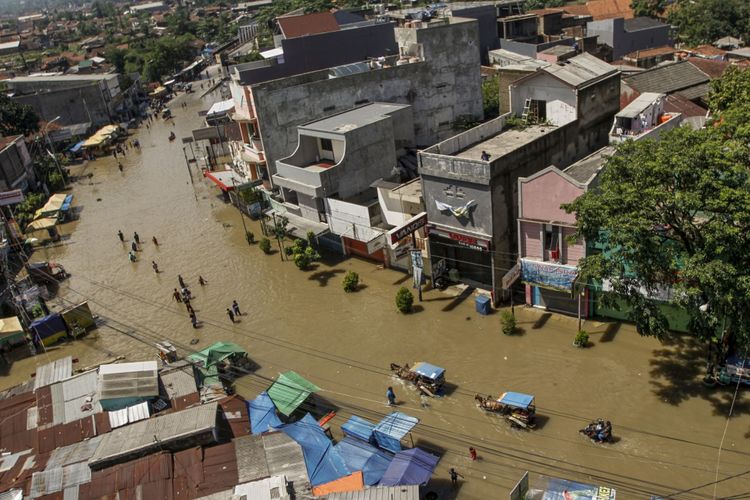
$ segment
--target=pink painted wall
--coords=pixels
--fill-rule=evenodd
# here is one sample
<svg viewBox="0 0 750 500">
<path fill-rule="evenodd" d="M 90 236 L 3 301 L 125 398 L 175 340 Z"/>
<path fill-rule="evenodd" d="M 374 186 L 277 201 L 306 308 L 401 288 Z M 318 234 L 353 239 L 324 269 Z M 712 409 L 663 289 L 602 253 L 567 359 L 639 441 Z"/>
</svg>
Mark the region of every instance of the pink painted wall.
<svg viewBox="0 0 750 500">
<path fill-rule="evenodd" d="M 532 180 L 521 184 L 522 195 L 521 218 L 544 221 L 555 221 L 574 225 L 576 221 L 574 214 L 568 214 L 560 208 L 560 204 L 572 202 L 583 193 L 583 189 L 572 184 L 554 171 L 550 171 Z"/>
<path fill-rule="evenodd" d="M 582 241 L 572 244 L 568 243 L 568 238 L 575 233 L 575 228 L 563 227 L 562 255 L 563 263 L 570 265 L 577 265 L 578 261 L 585 256 L 585 246 Z"/>
<path fill-rule="evenodd" d="M 534 223 L 525 221 L 521 221 L 521 257 L 542 258 L 542 245 L 540 239 L 540 235 L 541 225 Z"/>
</svg>

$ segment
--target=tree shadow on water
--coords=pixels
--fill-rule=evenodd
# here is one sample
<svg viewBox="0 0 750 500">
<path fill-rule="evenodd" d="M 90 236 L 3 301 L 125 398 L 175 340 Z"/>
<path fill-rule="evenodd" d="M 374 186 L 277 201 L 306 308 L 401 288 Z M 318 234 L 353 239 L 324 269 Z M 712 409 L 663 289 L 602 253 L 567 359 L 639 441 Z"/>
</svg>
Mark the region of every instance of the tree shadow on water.
<svg viewBox="0 0 750 500">
<path fill-rule="evenodd" d="M 706 359 L 707 349 L 705 343 L 686 335 L 675 335 L 661 341 L 663 348 L 654 350 L 650 369 L 652 392 L 664 402 L 676 406 L 692 398 L 700 398 L 705 400 L 713 406 L 713 414 L 727 416 L 731 407 L 734 394 L 735 385 L 709 387 L 703 384 L 703 378 L 706 373 Z M 744 414 L 750 414 L 750 402 L 743 398 L 737 398 L 733 410 L 733 416 Z"/>
<path fill-rule="evenodd" d="M 333 278 L 338 274 L 344 273 L 343 269 L 332 269 L 319 271 L 313 273 L 308 276 L 308 280 L 314 281 L 318 282 L 319 286 L 323 287 L 328 285 L 329 280 Z"/>
</svg>

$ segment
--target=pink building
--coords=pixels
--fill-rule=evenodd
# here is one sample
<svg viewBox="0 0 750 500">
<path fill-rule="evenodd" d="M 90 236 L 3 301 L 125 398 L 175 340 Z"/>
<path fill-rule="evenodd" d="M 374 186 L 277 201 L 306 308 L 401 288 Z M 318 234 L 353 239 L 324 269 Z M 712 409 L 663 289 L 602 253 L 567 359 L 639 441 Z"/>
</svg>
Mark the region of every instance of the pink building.
<svg viewBox="0 0 750 500">
<path fill-rule="evenodd" d="M 575 233 L 575 215 L 566 213 L 560 206 L 576 199 L 595 183 L 606 160 L 615 150 L 611 147 L 606 147 L 579 161 L 564 170 L 551 166 L 529 177 L 518 179 L 519 206 L 518 229 L 521 279 L 525 286 L 526 304 L 559 312 L 578 314 L 579 308 L 582 317 L 588 317 L 588 290 L 584 289 L 579 298 L 574 287 L 578 272 L 578 261 L 586 255 L 586 246 L 584 241 L 569 242 L 570 237 Z"/>
</svg>

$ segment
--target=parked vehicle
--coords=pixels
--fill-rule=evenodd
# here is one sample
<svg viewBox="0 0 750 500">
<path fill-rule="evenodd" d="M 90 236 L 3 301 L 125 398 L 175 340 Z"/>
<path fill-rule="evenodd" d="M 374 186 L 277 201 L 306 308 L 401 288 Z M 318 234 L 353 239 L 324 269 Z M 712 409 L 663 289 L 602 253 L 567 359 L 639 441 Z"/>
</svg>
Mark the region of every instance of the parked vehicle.
<svg viewBox="0 0 750 500">
<path fill-rule="evenodd" d="M 408 364 L 402 366 L 395 363 L 391 363 L 390 368 L 398 378 L 412 382 L 423 393 L 432 397 L 436 396 L 443 388 L 445 381 L 444 375 L 446 369 L 424 362 L 417 362 L 410 368 Z"/>
<path fill-rule="evenodd" d="M 535 399 L 533 395 L 514 392 L 505 392 L 496 400 L 489 396 L 475 395 L 475 400 L 480 408 L 503 415 L 514 428 L 533 429 L 535 426 Z"/>
</svg>

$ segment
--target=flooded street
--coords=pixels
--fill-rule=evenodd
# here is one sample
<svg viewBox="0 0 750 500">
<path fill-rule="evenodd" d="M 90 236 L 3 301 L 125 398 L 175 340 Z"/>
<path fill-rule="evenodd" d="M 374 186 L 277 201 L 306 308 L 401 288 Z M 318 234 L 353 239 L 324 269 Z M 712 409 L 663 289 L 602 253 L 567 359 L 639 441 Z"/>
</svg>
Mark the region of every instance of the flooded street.
<svg viewBox="0 0 750 500">
<path fill-rule="evenodd" d="M 483 317 L 474 312 L 473 296 L 461 301 L 441 291 L 427 291 L 417 313 L 405 316 L 395 312 L 394 293 L 409 277 L 362 260 L 331 257 L 306 272 L 245 242 L 238 210 L 222 201 L 218 187 L 203 178 L 192 163 L 192 185 L 180 140 L 201 124 L 198 114 L 219 97 L 199 99 L 200 89 L 182 109 L 183 94 L 171 104 L 175 125 L 160 120 L 135 132 L 142 152 L 129 149 L 120 173 L 112 156 L 89 163 L 86 171 L 93 177 L 73 184 L 74 206 L 80 207 L 80 220 L 62 226 L 63 234 L 71 236 L 59 246 L 37 251 L 31 259 L 61 262 L 73 276 L 61 286 L 59 304 L 86 300 L 107 325 L 89 338 L 16 363 L 1 383 L 5 388 L 26 379 L 36 366 L 66 355 L 78 357 L 82 367 L 122 354 L 129 360 L 155 359 L 154 341 L 170 339 L 182 355 L 222 339 L 243 345 L 260 369 L 238 381 L 238 392 L 251 399 L 282 371 L 293 369 L 322 388 L 320 397 L 340 410 L 331 423 L 335 433 L 352 412 L 375 421 L 391 411 L 384 405 L 386 387 L 393 385 L 401 410 L 422 420 L 413 433 L 415 443 L 443 455 L 427 491 L 438 491 L 441 498 L 504 498 L 525 470 L 615 487 L 619 498 L 647 498 L 651 494 L 691 499 L 747 495 L 750 490 L 750 399 L 741 389 L 726 431 L 717 477 L 717 457 L 735 387 L 708 389 L 701 385 L 703 349 L 686 339 L 665 344 L 639 337 L 631 326 L 615 327 L 590 321 L 584 325 L 594 345 L 586 350 L 572 347 L 577 320 L 516 307 L 522 335 L 503 337 L 498 313 Z M 535 394 L 540 426 L 531 432 L 512 430 L 504 421 L 475 407 L 474 393 L 495 394 L 508 390 Z M 456 389 L 423 407 L 414 389 L 391 378 L 388 364 L 422 360 L 445 367 L 447 381 Z M 595 446 L 576 431 L 598 416 L 613 421 L 617 444 Z M 192 303 L 203 326 L 194 331 L 184 306 L 171 300 L 180 273 L 196 297 Z M 347 270 L 357 270 L 364 286 L 358 293 L 344 294 L 340 281 Z M 143 244 L 136 263 L 129 263 L 127 256 L 134 230 Z M 452 466 L 465 477 L 459 490 L 452 490 L 447 471 Z M 233 325 L 225 312 L 236 298 L 244 315 Z M 248 228 L 260 239 L 260 224 L 247 220 Z M 477 448 L 479 460 L 470 461 L 468 446 Z M 166 138 L 173 129 L 178 139 L 170 144 Z M 161 274 L 153 272 L 150 261 L 157 261 Z M 118 241 L 117 230 L 125 232 L 126 243 Z M 199 287 L 199 274 L 209 283 Z"/>
</svg>

